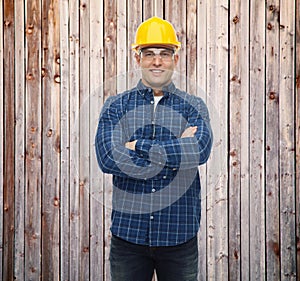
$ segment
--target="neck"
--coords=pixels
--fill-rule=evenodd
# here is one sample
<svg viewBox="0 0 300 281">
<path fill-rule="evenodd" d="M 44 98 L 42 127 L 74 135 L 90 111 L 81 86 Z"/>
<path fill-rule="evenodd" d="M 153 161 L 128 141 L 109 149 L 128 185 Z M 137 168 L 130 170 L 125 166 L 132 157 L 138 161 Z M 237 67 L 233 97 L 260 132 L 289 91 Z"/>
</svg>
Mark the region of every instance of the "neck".
<svg viewBox="0 0 300 281">
<path fill-rule="evenodd" d="M 154 95 L 155 96 L 162 96 L 163 95 L 163 91 L 160 89 L 153 89 Z"/>
</svg>

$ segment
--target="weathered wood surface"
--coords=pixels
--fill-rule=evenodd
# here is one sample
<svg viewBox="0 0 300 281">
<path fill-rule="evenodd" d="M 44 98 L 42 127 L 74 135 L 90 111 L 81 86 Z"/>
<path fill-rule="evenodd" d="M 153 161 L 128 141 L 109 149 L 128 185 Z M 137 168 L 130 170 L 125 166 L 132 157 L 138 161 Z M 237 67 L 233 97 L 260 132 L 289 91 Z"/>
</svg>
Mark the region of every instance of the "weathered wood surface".
<svg viewBox="0 0 300 281">
<path fill-rule="evenodd" d="M 117 37 L 117 0 L 105 0 L 104 5 L 104 18 L 106 19 L 104 25 L 104 81 L 103 87 L 104 93 L 104 99 L 117 94 L 117 53 L 115 48 Z M 105 272 L 109 272 L 109 260 L 110 238 L 111 236 L 109 228 L 110 228 L 111 204 L 112 192 L 111 183 L 112 179 L 111 175 L 106 174 L 104 177 L 104 223 L 103 221 L 104 229 L 104 245 L 103 243 L 104 251 L 104 255 L 103 259 L 104 267 Z M 106 280 L 111 280 L 109 274 L 105 275 Z"/>
<path fill-rule="evenodd" d="M 25 196 L 25 192 L 24 188 L 25 184 L 25 140 L 24 136 L 25 128 L 25 78 L 24 74 L 25 68 L 24 56 L 25 58 L 24 39 L 25 26 L 24 23 L 24 0 L 15 1 L 16 8 L 15 23 L 18 27 L 15 31 L 15 37 L 19 39 L 15 41 L 15 63 L 16 67 L 19 71 L 15 71 L 15 110 L 16 108 L 15 123 L 15 179 L 15 235 L 14 260 L 15 264 L 14 271 L 14 277 L 18 280 L 24 280 L 24 275 L 25 271 L 24 264 L 24 230 L 25 222 L 24 218 L 25 212 L 25 206 L 24 202 Z"/>
<path fill-rule="evenodd" d="M 60 196 L 59 200 L 60 212 L 60 267 L 61 265 L 60 276 L 60 280 L 70 280 L 69 269 L 69 247 L 70 249 L 69 237 L 70 233 L 69 222 L 70 195 L 69 190 L 71 186 L 71 180 L 70 176 L 71 172 L 70 167 L 70 111 L 70 88 L 73 86 L 69 84 L 72 71 L 70 72 L 71 67 L 69 64 L 71 60 L 70 51 L 72 47 L 68 45 L 70 40 L 71 43 L 71 36 L 69 33 L 69 3 L 66 1 L 60 1 L 59 11 L 60 9 L 60 44 L 61 48 L 60 55 L 60 89 L 61 93 L 60 112 L 61 112 L 60 119 L 61 132 L 60 145 L 61 150 L 60 155 Z"/>
<path fill-rule="evenodd" d="M 90 191 L 90 262 L 90 280 L 104 280 L 105 275 L 103 258 L 104 256 L 104 223 L 103 184 L 103 176 L 99 170 L 94 151 L 95 151 L 94 143 L 93 141 L 95 136 L 97 123 L 99 115 L 99 111 L 103 104 L 103 63 L 104 59 L 103 52 L 103 30 L 102 26 L 103 12 L 103 1 L 92 1 L 90 4 L 90 30 L 96 30 L 90 34 L 90 96 L 89 100 L 90 110 Z"/>
<path fill-rule="evenodd" d="M 266 20 L 267 24 L 266 35 L 266 90 L 265 94 L 266 104 L 266 138 L 265 143 L 266 163 L 269 163 L 266 167 L 266 200 L 265 204 L 266 212 L 266 265 L 266 273 L 267 279 L 280 279 L 280 261 L 279 257 L 280 233 L 279 226 L 280 228 L 279 185 L 279 169 L 278 165 L 279 157 L 278 153 L 279 149 L 279 101 L 280 97 L 279 82 L 279 55 L 280 51 L 279 40 L 279 1 L 268 1 L 266 7 Z"/>
<path fill-rule="evenodd" d="M 3 206 L 4 180 L 4 129 L 4 125 L 0 125 L 0 130 L 0 200 L 1 204 Z M 0 48 L 0 119 L 2 124 L 3 124 L 4 108 L 4 76 L 3 72 L 4 68 L 3 52 L 3 48 Z M 3 232 L 4 231 L 0 231 L 0 276 L 3 276 Z M 3 28 L 4 24 L 3 15 L 3 5 L 0 5 L 0 46 L 3 46 Z M 2 230 L 3 228 L 3 210 L 2 206 L 1 206 L 0 211 L 0 229 Z"/>
<path fill-rule="evenodd" d="M 296 232 L 295 222 L 296 220 L 295 199 L 295 112 L 294 103 L 295 105 L 294 87 L 295 75 L 294 71 L 295 59 L 295 54 L 294 49 L 295 43 L 294 39 L 295 31 L 295 22 L 294 20 L 295 6 L 293 2 L 289 3 L 280 0 L 280 77 L 279 79 L 280 83 L 279 88 L 280 92 L 279 103 L 279 122 L 280 134 L 279 157 L 280 183 L 281 187 L 280 198 L 280 232 L 281 242 L 280 246 L 281 268 L 281 280 L 297 280 L 296 273 L 296 236 L 291 234 Z"/>
<path fill-rule="evenodd" d="M 207 165 L 200 168 L 202 183 L 202 217 L 199 238 L 199 280 L 299 280 L 300 266 L 300 78 L 300 1 L 267 0 L 227 1 L 190 0 L 180 1 L 154 0 L 114 1 L 3 0 L 0 4 L 0 241 L 0 275 L 3 280 L 110 280 L 109 263 L 111 196 L 111 176 L 102 174 L 99 170 L 94 153 L 94 138 L 99 114 L 105 100 L 110 96 L 134 86 L 140 76 L 131 48 L 137 27 L 143 20 L 155 15 L 166 18 L 172 22 L 182 43 L 175 81 L 179 87 L 203 98 L 209 106 L 215 142 L 212 155 Z"/>
<path fill-rule="evenodd" d="M 200 0 L 198 0 L 196 6 L 197 15 L 198 15 L 196 24 L 197 36 L 196 48 L 197 56 L 196 83 L 196 91 L 197 95 L 201 97 L 206 103 L 207 100 L 207 78 L 206 67 L 207 59 L 206 55 L 207 49 L 206 38 L 207 28 L 206 24 L 207 18 L 207 3 Z M 207 166 L 203 164 L 200 168 L 201 184 L 201 204 L 202 210 L 200 226 L 200 230 L 198 240 L 199 249 L 201 249 L 201 254 L 199 257 L 199 273 L 198 280 L 205 280 L 207 275 L 207 258 L 206 260 L 207 252 L 207 231 L 206 227 L 207 223 L 207 217 L 206 213 L 207 205 L 207 194 L 208 190 L 207 181 Z"/>
<path fill-rule="evenodd" d="M 213 280 L 228 280 L 228 213 L 228 178 L 226 153 L 228 145 L 227 137 L 228 123 L 228 68 L 229 64 L 228 57 L 228 19 L 229 7 L 227 1 L 209 1 L 207 5 L 207 94 L 208 98 L 207 102 L 208 106 L 211 110 L 212 126 L 214 133 L 214 148 L 210 160 L 207 165 L 208 168 L 207 173 L 208 180 L 207 191 L 207 276 Z M 222 213 L 222 216 L 217 215 Z"/>
<path fill-rule="evenodd" d="M 79 280 L 88 280 L 90 275 L 90 259 L 89 261 L 90 251 L 90 153 L 94 153 L 90 149 L 90 132 L 89 134 L 90 126 L 89 122 L 90 114 L 89 102 L 90 88 L 90 62 L 89 58 L 90 48 L 90 2 L 84 1 L 80 1 L 79 12 L 80 31 L 79 68 L 79 78 L 80 76 L 79 85 L 79 113 L 77 115 L 79 126 L 79 195 L 79 213 L 80 217 L 79 222 L 79 231 L 80 241 L 79 245 L 80 257 L 80 274 Z"/>
<path fill-rule="evenodd" d="M 31 0 L 25 2 L 26 8 L 26 53 L 26 81 L 25 132 L 25 138 L 26 142 L 25 149 L 25 167 L 25 226 L 25 280 L 34 280 L 39 279 L 42 273 L 41 250 L 42 234 L 42 167 L 42 135 L 43 131 L 42 122 L 42 74 L 41 59 L 42 55 L 41 46 L 41 21 L 42 23 L 41 1 Z M 43 174 L 47 171 L 44 169 Z"/>
<path fill-rule="evenodd" d="M 296 41 L 295 48 L 296 46 L 295 53 L 295 57 L 296 61 L 295 66 L 296 73 L 295 74 L 295 96 L 296 124 L 295 122 L 296 130 L 296 188 L 296 225 L 297 257 L 297 273 L 299 276 L 300 268 L 300 164 L 299 166 L 300 160 L 300 1 L 296 1 L 296 5 L 295 9 L 296 13 L 295 20 L 295 33 L 296 31 L 295 37 Z"/>
<path fill-rule="evenodd" d="M 3 43 L 7 46 L 3 50 L 3 99 L 2 101 L 3 105 L 2 110 L 4 110 L 1 118 L 3 126 L 3 192 L 1 197 L 3 198 L 3 207 L 2 205 L 3 215 L 1 219 L 3 222 L 3 237 L 2 245 L 3 253 L 3 278 L 9 280 L 13 279 L 13 274 L 14 264 L 13 260 L 14 252 L 14 242 L 13 238 L 14 234 L 14 206 L 15 202 L 14 189 L 15 182 L 14 173 L 14 158 L 15 134 L 14 121 L 15 109 L 14 105 L 15 101 L 14 89 L 15 69 L 15 51 L 13 46 L 15 42 L 14 37 L 15 28 L 14 11 L 14 2 L 8 1 L 4 1 L 3 12 Z"/>
<path fill-rule="evenodd" d="M 265 114 L 264 108 L 265 102 L 265 84 L 266 82 L 264 74 L 265 64 L 265 3 L 258 0 L 250 1 L 250 20 L 251 24 L 250 33 L 250 64 L 249 68 L 250 72 L 250 117 L 250 142 L 249 147 L 250 151 L 249 165 L 250 183 L 249 187 L 250 191 L 250 264 L 250 280 L 264 280 L 265 270 L 265 228 L 264 219 L 265 211 L 264 207 L 265 193 L 265 164 L 265 142 L 264 144 L 265 128 L 264 124 Z"/>
<path fill-rule="evenodd" d="M 60 250 L 60 226 L 59 224 L 60 186 L 60 128 L 60 44 L 59 40 L 60 34 L 59 0 L 44 0 L 42 3 L 42 75 L 43 100 L 42 107 L 43 116 L 42 153 L 43 172 L 42 183 L 43 190 L 42 195 L 42 253 L 42 275 L 45 280 L 58 280 L 60 276 L 59 270 L 60 266 L 59 254 Z"/>
<path fill-rule="evenodd" d="M 249 248 L 246 242 L 242 239 L 244 231 L 249 230 L 243 221 L 242 216 L 242 205 L 248 204 L 247 199 L 242 201 L 242 197 L 245 193 L 243 190 L 249 186 L 242 182 L 242 169 L 249 160 L 242 157 L 248 154 L 248 141 L 247 134 L 244 133 L 245 115 L 241 112 L 247 112 L 248 97 L 247 96 L 248 90 L 247 59 L 249 55 L 248 48 L 245 48 L 245 42 L 249 37 L 248 27 L 246 23 L 249 19 L 245 9 L 248 5 L 247 1 L 237 1 L 230 6 L 230 30 L 231 28 L 229 46 L 230 53 L 229 86 L 230 91 L 229 102 L 229 139 L 230 146 L 229 149 L 229 186 L 232 186 L 229 190 L 229 249 L 228 253 L 229 257 L 229 275 L 231 280 L 240 280 L 243 271 L 242 267 L 245 256 L 242 252 L 244 248 Z"/>
</svg>

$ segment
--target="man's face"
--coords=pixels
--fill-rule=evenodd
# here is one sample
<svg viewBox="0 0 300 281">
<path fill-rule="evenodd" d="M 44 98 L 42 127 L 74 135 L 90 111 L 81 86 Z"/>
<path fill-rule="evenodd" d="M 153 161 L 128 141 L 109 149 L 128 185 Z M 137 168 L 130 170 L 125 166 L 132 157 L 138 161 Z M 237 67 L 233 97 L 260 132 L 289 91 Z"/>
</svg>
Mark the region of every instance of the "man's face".
<svg viewBox="0 0 300 281">
<path fill-rule="evenodd" d="M 154 89 L 162 89 L 162 87 L 168 85 L 171 81 L 172 76 L 176 65 L 178 61 L 178 55 L 174 53 L 174 49 L 166 47 L 149 46 L 149 47 L 141 49 L 139 55 L 136 55 L 136 59 L 138 64 L 141 68 L 142 72 L 142 80 L 145 85 L 150 87 Z"/>
</svg>

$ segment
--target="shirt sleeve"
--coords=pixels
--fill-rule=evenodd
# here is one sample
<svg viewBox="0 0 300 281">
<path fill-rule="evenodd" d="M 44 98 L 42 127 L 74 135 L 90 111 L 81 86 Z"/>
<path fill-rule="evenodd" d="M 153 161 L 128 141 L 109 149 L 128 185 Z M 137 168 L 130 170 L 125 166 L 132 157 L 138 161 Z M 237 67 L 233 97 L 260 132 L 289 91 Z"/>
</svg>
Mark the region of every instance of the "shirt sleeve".
<svg viewBox="0 0 300 281">
<path fill-rule="evenodd" d="M 160 164 L 165 163 L 166 167 L 174 169 L 191 169 L 205 163 L 208 159 L 211 151 L 213 140 L 213 136 L 210 124 L 208 111 L 206 106 L 202 100 L 195 106 L 191 107 L 187 121 L 187 127 L 192 126 L 197 126 L 197 131 L 193 137 L 182 138 L 178 138 L 164 141 L 144 139 L 139 139 L 136 144 L 136 151 L 145 158 L 150 159 L 152 163 Z"/>
<path fill-rule="evenodd" d="M 161 170 L 161 165 L 155 163 L 150 161 L 146 157 L 142 157 L 135 151 L 130 150 L 125 147 L 125 143 L 129 141 L 123 129 L 122 120 L 121 98 L 116 96 L 107 99 L 104 105 L 100 115 L 95 141 L 95 145 L 96 155 L 99 166 L 104 173 L 111 174 L 122 177 L 130 177 L 138 179 L 144 179 L 151 178 L 159 174 Z"/>
</svg>

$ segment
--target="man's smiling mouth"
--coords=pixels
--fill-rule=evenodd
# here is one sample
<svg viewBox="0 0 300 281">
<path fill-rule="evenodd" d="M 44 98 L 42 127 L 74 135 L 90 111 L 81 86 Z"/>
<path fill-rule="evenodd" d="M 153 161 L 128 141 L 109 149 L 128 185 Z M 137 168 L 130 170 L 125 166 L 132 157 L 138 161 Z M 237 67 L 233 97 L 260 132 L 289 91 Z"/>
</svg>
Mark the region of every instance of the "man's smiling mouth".
<svg viewBox="0 0 300 281">
<path fill-rule="evenodd" d="M 164 70 L 158 69 L 150 69 L 150 72 L 155 74 L 159 74 L 164 72 Z"/>
</svg>

